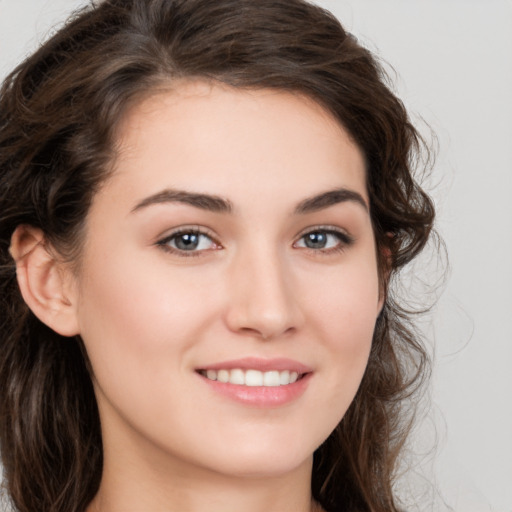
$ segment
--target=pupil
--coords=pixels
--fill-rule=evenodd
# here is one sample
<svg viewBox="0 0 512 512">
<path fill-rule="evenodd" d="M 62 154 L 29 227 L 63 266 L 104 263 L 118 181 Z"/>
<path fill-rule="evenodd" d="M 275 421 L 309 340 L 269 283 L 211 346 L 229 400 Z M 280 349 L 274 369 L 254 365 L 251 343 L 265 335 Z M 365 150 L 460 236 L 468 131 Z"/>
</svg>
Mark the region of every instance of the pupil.
<svg viewBox="0 0 512 512">
<path fill-rule="evenodd" d="M 192 233 L 183 234 L 178 237 L 175 242 L 177 248 L 183 250 L 192 250 L 198 247 L 199 239 L 199 235 Z"/>
<path fill-rule="evenodd" d="M 327 240 L 327 236 L 325 233 L 321 233 L 317 232 L 318 233 L 309 233 L 306 237 L 305 243 L 308 248 L 314 248 L 316 249 L 325 247 Z"/>
</svg>

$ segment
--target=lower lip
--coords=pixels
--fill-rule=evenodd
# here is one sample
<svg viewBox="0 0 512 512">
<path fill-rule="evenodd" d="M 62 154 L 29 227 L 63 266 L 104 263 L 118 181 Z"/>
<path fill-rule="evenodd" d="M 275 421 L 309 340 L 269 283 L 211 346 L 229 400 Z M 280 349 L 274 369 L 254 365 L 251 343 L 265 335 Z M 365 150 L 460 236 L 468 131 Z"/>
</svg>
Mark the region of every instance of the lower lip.
<svg viewBox="0 0 512 512">
<path fill-rule="evenodd" d="M 313 373 L 308 373 L 298 380 L 291 384 L 272 387 L 260 386 L 253 386 L 237 385 L 211 380 L 199 374 L 198 375 L 216 392 L 237 402 L 247 405 L 265 408 L 271 408 L 283 406 L 297 400 L 306 390 Z"/>
</svg>

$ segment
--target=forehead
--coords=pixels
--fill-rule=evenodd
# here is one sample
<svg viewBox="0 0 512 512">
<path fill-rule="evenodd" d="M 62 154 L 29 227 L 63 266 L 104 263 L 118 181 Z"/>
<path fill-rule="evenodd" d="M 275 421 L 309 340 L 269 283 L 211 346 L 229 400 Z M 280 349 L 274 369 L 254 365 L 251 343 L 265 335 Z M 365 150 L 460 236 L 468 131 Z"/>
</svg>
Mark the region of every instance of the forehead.
<svg viewBox="0 0 512 512">
<path fill-rule="evenodd" d="M 117 153 L 113 177 L 141 194 L 156 193 L 158 188 L 166 187 L 183 189 L 192 186 L 198 191 L 227 195 L 237 183 L 253 192 L 270 193 L 277 189 L 297 192 L 309 197 L 314 192 L 340 186 L 355 188 L 366 198 L 364 159 L 361 152 L 338 121 L 316 102 L 305 96 L 276 90 L 253 90 L 237 89 L 217 84 L 196 82 L 182 84 L 172 89 L 160 90 L 134 105 L 127 111 L 118 128 Z"/>
</svg>

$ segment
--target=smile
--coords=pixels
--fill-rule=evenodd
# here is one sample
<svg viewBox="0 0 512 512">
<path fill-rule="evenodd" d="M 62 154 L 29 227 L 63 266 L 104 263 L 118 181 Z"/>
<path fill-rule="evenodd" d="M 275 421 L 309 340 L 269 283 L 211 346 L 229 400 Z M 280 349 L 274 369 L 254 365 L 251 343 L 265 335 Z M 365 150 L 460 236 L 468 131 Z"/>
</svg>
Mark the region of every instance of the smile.
<svg viewBox="0 0 512 512">
<path fill-rule="evenodd" d="M 313 377 L 314 369 L 293 359 L 285 358 L 275 358 L 269 359 L 254 357 L 246 357 L 227 361 L 219 362 L 196 368 L 196 373 L 214 394 L 211 396 L 219 395 L 228 400 L 248 406 L 257 407 L 266 409 L 280 407 L 295 402 L 305 393 Z"/>
<path fill-rule="evenodd" d="M 285 370 L 283 371 L 274 370 L 268 371 L 261 371 L 254 369 L 242 370 L 244 369 L 234 368 L 236 369 L 200 370 L 199 373 L 211 381 L 218 381 L 218 382 L 251 387 L 272 387 L 285 386 L 294 383 L 304 375 L 294 371 Z"/>
</svg>

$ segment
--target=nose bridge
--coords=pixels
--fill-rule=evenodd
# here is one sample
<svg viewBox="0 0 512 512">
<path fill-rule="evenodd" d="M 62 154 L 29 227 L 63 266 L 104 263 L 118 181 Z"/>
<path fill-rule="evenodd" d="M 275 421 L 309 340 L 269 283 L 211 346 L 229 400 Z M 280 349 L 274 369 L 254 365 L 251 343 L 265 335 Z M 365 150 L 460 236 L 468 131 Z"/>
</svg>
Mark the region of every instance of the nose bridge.
<svg viewBox="0 0 512 512">
<path fill-rule="evenodd" d="M 231 328 L 237 331 L 243 331 L 267 339 L 278 336 L 298 327 L 301 316 L 296 294 L 294 294 L 293 277 L 285 256 L 278 247 L 268 243 L 252 244 L 244 250 L 239 252 L 233 262 L 230 287 L 231 293 L 228 317 Z"/>
</svg>

